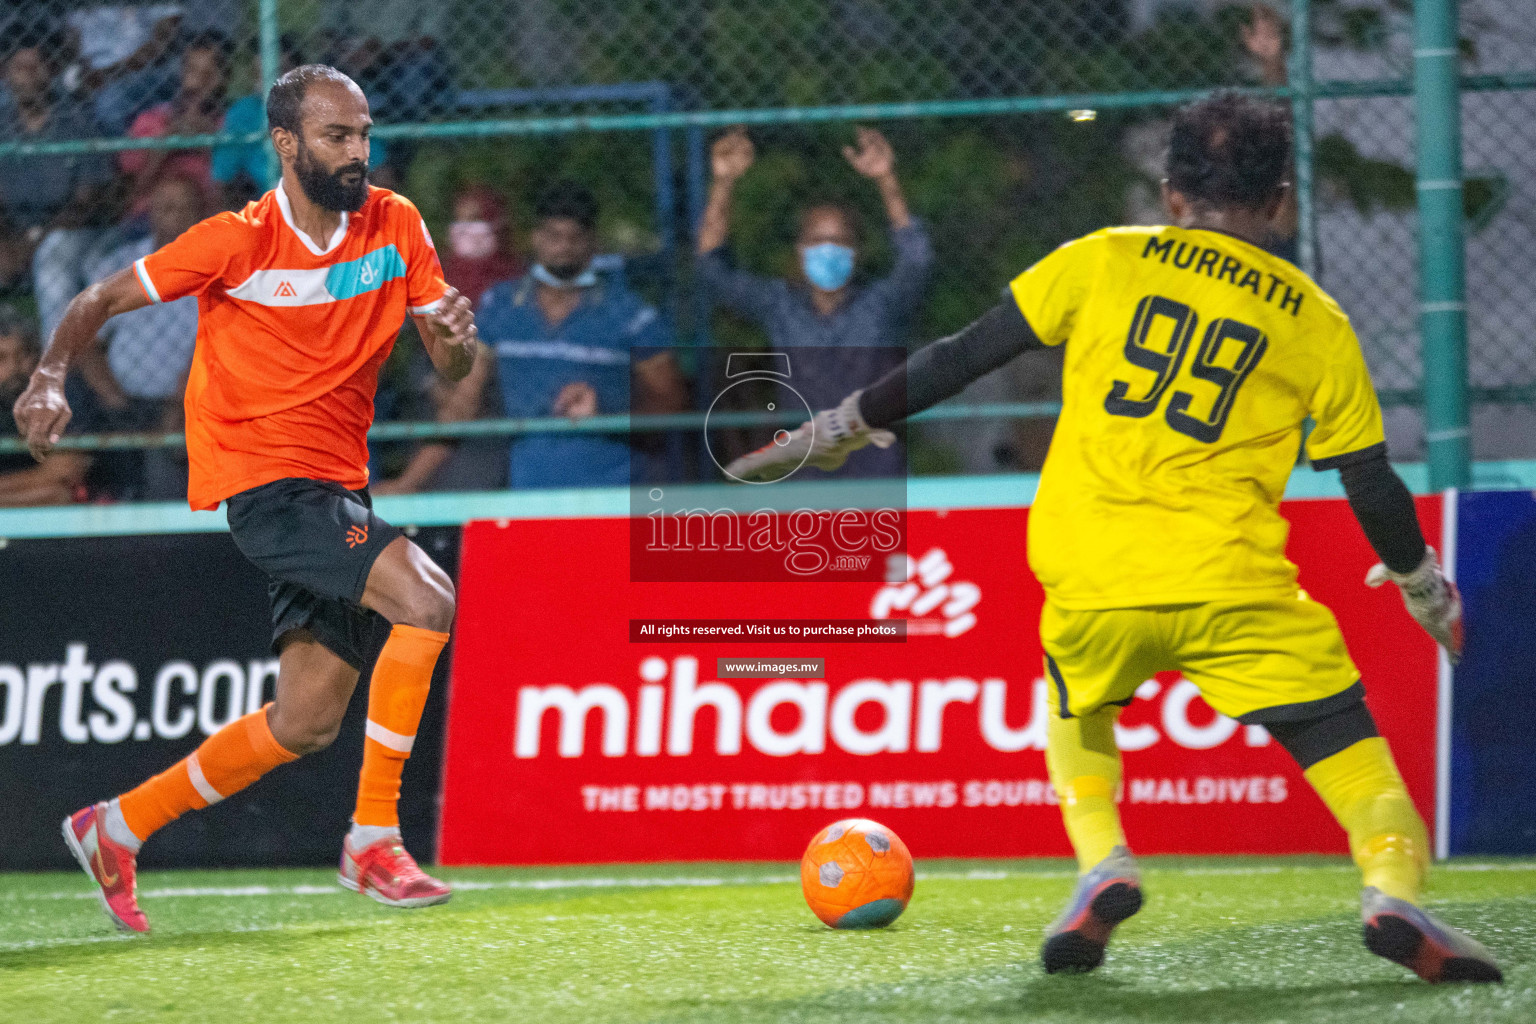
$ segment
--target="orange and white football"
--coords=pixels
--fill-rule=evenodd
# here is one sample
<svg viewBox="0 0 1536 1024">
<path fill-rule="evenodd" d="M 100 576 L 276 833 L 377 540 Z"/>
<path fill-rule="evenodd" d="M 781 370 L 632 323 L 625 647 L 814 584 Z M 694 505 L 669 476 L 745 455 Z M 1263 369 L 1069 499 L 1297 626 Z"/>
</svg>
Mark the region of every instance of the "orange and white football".
<svg viewBox="0 0 1536 1024">
<path fill-rule="evenodd" d="M 877 928 L 889 925 L 906 909 L 914 888 L 914 865 L 907 847 L 893 831 L 868 819 L 846 819 L 827 826 L 812 839 L 801 860 L 802 889 L 807 903 L 818 918 L 830 927 L 841 929 Z"/>
</svg>

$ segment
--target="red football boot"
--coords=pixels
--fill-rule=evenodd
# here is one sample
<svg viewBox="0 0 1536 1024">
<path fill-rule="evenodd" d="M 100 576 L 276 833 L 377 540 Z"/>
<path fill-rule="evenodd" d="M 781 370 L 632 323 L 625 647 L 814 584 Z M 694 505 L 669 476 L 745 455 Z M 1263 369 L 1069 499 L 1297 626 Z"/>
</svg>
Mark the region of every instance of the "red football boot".
<svg viewBox="0 0 1536 1024">
<path fill-rule="evenodd" d="M 1067 907 L 1047 931 L 1047 940 L 1041 951 L 1042 965 L 1047 973 L 1092 971 L 1101 964 L 1111 934 L 1116 927 L 1141 909 L 1143 900 L 1139 871 L 1129 849 L 1117 845 L 1098 865 L 1079 878 L 1071 900 Z"/>
<path fill-rule="evenodd" d="M 79 810 L 62 821 L 62 832 L 64 839 L 75 859 L 97 887 L 97 895 L 107 916 L 121 930 L 143 933 L 149 932 L 149 924 L 136 902 L 136 870 L 135 854 L 107 836 L 104 824 L 107 804 L 103 802 Z"/>
<path fill-rule="evenodd" d="M 353 849 L 349 835 L 344 841 L 338 880 L 342 886 L 368 896 L 384 905 L 405 908 L 424 907 L 446 902 L 453 895 L 450 886 L 424 873 L 397 837 L 385 837 L 360 850 Z"/>
<path fill-rule="evenodd" d="M 1438 920 L 1424 910 L 1402 900 L 1387 896 L 1375 887 L 1366 887 L 1362 894 L 1363 942 L 1372 953 L 1402 965 L 1432 983 L 1481 982 L 1502 982 L 1503 976 L 1496 960 L 1486 948 L 1466 934 Z"/>
</svg>

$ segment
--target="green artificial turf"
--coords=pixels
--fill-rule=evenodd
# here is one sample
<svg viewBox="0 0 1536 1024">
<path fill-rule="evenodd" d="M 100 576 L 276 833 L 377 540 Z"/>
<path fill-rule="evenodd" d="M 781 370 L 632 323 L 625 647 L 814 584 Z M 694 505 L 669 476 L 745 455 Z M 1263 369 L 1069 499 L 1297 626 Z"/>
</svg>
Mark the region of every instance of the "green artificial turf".
<svg viewBox="0 0 1536 1024">
<path fill-rule="evenodd" d="M 311 1022 L 704 1022 L 1024 1021 L 1115 1023 L 1536 1021 L 1536 863 L 1455 863 L 1436 871 L 1429 905 L 1445 919 L 1472 931 L 1503 958 L 1505 985 L 1429 987 L 1360 945 L 1356 874 L 1343 861 L 1148 859 L 1148 908 L 1118 931 L 1105 967 L 1088 976 L 1046 977 L 1037 964 L 1040 932 L 1068 895 L 1072 870 L 1066 862 L 925 862 L 910 910 L 888 930 L 862 933 L 828 931 L 804 907 L 790 865 L 687 865 L 545 870 L 444 870 L 461 888 L 446 907 L 393 911 L 336 888 L 324 871 L 153 872 L 140 878 L 141 899 L 156 931 L 148 938 L 116 936 L 78 875 L 0 875 L 0 1022 L 102 1021 Z"/>
</svg>

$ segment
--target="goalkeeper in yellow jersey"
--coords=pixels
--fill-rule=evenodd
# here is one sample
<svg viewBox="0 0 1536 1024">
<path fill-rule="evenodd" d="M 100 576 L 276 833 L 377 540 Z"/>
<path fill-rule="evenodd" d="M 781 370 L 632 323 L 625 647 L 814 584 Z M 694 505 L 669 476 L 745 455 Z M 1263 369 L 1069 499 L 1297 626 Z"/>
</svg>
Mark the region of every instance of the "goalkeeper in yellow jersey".
<svg viewBox="0 0 1536 1024">
<path fill-rule="evenodd" d="M 1172 127 L 1163 194 L 1172 226 L 1108 228 L 1067 243 L 1013 280 L 999 304 L 970 326 L 915 353 L 902 367 L 727 470 L 738 478 L 776 476 L 802 460 L 829 469 L 866 444 L 889 444 L 888 426 L 937 402 L 1027 350 L 1065 344 L 1063 405 L 1029 522 L 1029 563 L 1047 592 L 1040 627 L 1052 703 L 1046 759 L 1082 873 L 1073 899 L 1048 932 L 1041 959 L 1047 972 L 1097 968 L 1113 928 L 1142 907 L 1142 885 L 1114 804 L 1122 768 L 1111 727 L 1142 681 L 1163 670 L 1182 671 L 1215 709 L 1244 723 L 1261 723 L 1292 756 L 1345 830 L 1362 877 L 1365 946 L 1433 982 L 1502 980 L 1491 953 L 1417 906 L 1431 853 L 1425 829 L 1363 699 L 1365 692 L 1332 613 L 1298 590 L 1296 568 L 1283 556 L 1288 526 L 1277 510 L 1309 416 L 1316 424 L 1305 445 L 1314 467 L 1339 469 L 1351 507 L 1380 560 L 1367 582 L 1396 582 L 1413 617 L 1456 657 L 1461 645 L 1459 598 L 1423 539 L 1410 495 L 1387 461 L 1381 414 L 1357 338 L 1341 308 L 1305 274 L 1257 245 L 1285 194 L 1290 155 L 1290 118 L 1279 104 L 1224 93 L 1180 109 Z"/>
</svg>

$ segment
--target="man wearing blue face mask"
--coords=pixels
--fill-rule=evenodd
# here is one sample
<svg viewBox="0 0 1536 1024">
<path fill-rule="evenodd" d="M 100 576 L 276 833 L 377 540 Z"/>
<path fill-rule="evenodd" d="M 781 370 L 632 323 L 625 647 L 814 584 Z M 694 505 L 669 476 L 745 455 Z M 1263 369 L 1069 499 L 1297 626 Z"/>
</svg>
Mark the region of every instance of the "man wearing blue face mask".
<svg viewBox="0 0 1536 1024">
<path fill-rule="evenodd" d="M 909 319 L 927 287 L 933 265 L 932 244 L 922 223 L 910 214 L 897 176 L 893 150 L 880 131 L 860 127 L 856 147 L 844 147 L 844 155 L 856 171 L 877 185 L 891 226 L 895 265 L 890 276 L 858 286 L 853 280 L 859 256 L 857 226 L 849 210 L 834 204 L 817 204 L 801 212 L 796 246 L 800 273 L 792 280 L 762 278 L 730 266 L 725 253 L 735 186 L 755 160 L 755 147 L 739 126 L 716 140 L 712 152 L 713 181 L 697 239 L 699 279 L 716 300 L 763 327 L 773 347 L 802 347 L 816 350 L 792 362 L 795 388 L 812 408 L 834 403 L 870 371 L 888 364 L 890 347 L 904 342 Z M 875 454 L 868 463 L 844 468 L 844 475 L 894 476 L 904 471 L 904 452 L 897 446 Z"/>
</svg>

